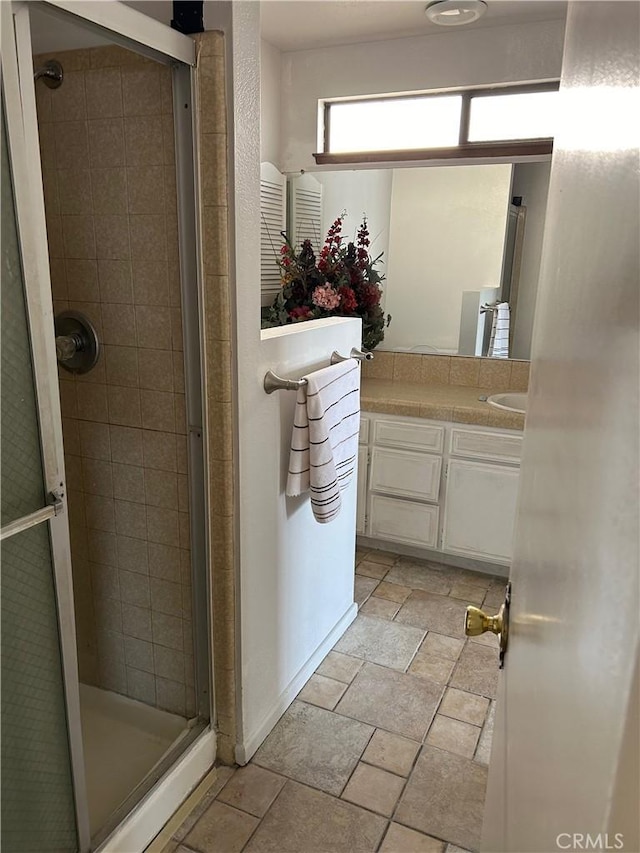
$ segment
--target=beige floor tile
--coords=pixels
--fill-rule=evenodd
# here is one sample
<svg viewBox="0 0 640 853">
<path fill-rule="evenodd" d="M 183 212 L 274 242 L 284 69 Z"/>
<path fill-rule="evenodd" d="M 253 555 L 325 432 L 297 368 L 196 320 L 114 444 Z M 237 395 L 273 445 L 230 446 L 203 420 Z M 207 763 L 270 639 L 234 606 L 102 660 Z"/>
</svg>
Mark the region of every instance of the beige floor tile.
<svg viewBox="0 0 640 853">
<path fill-rule="evenodd" d="M 408 670 L 411 674 L 420 677 L 429 679 L 446 685 L 456 662 L 420 651 L 414 658 Z"/>
<path fill-rule="evenodd" d="M 415 831 L 399 824 L 391 822 L 379 853 L 443 853 L 446 844 L 439 840 Z"/>
<path fill-rule="evenodd" d="M 355 561 L 356 565 L 364 559 L 368 553 L 367 549 L 356 548 L 355 555 Z"/>
<path fill-rule="evenodd" d="M 373 732 L 372 727 L 356 720 L 304 703 L 295 701 L 283 716 L 254 756 L 253 762 L 268 769 L 335 795 L 339 795 L 358 762 Z"/>
<path fill-rule="evenodd" d="M 405 783 L 404 779 L 379 768 L 360 763 L 356 768 L 345 789 L 342 794 L 342 798 L 346 800 L 388 817 L 392 815 Z"/>
<path fill-rule="evenodd" d="M 391 570 L 385 579 L 389 582 L 415 589 L 447 596 L 451 590 L 452 582 L 449 573 L 429 565 L 398 563 Z"/>
<path fill-rule="evenodd" d="M 495 716 L 496 704 L 493 700 L 483 729 L 478 744 L 475 755 L 475 759 L 479 764 L 489 765 L 490 759 L 493 736 L 495 721 Z"/>
<path fill-rule="evenodd" d="M 481 728 L 452 718 L 437 714 L 431 726 L 426 739 L 427 744 L 443 749 L 468 758 L 473 757 L 480 734 Z"/>
<path fill-rule="evenodd" d="M 233 775 L 235 771 L 235 768 L 221 766 L 217 768 L 210 787 L 202 794 L 202 797 L 191 810 L 186 812 L 183 819 L 172 832 L 172 836 L 175 840 L 179 841 L 183 840 L 193 827 L 197 821 L 213 801 L 220 791 Z M 179 810 L 179 814 L 183 812 L 183 808 L 189 804 L 187 800 Z M 197 795 L 199 788 L 193 793 Z M 177 812 L 174 817 L 178 816 Z"/>
<path fill-rule="evenodd" d="M 490 632 L 486 632 L 480 635 L 469 638 L 469 641 L 481 645 L 488 646 L 494 648 L 499 648 L 499 640 L 497 635 Z"/>
<path fill-rule="evenodd" d="M 396 616 L 396 622 L 408 624 L 441 634 L 458 638 L 464 638 L 464 621 L 466 610 L 465 603 L 447 596 L 424 591 L 418 589 L 413 592 Z"/>
<path fill-rule="evenodd" d="M 384 818 L 356 806 L 294 782 L 289 781 L 267 814 L 246 848 L 246 853 L 371 853 L 376 850 L 388 822 Z"/>
<path fill-rule="evenodd" d="M 272 803 L 280 792 L 287 780 L 285 778 L 253 764 L 239 768 L 218 796 L 218 800 L 257 817 L 263 817 Z"/>
<path fill-rule="evenodd" d="M 408 598 L 411 593 L 411 589 L 407 587 L 385 581 L 382 581 L 376 589 L 376 595 L 383 598 L 402 604 Z"/>
<path fill-rule="evenodd" d="M 360 669 L 363 663 L 361 659 L 356 658 L 333 651 L 331 651 L 325 658 L 316 671 L 318 674 L 349 684 Z"/>
<path fill-rule="evenodd" d="M 489 704 L 489 700 L 475 694 L 449 687 L 446 691 L 438 713 L 479 726 L 483 725 Z"/>
<path fill-rule="evenodd" d="M 446 848 L 445 853 L 470 853 L 470 851 L 465 850 L 462 848 L 452 844 L 448 844 Z"/>
<path fill-rule="evenodd" d="M 417 741 L 422 741 L 431 722 L 443 691 L 442 685 L 370 663 L 366 663 L 356 677 L 338 705 L 335 711 L 379 728 L 396 733 Z"/>
<path fill-rule="evenodd" d="M 461 654 L 450 682 L 451 686 L 463 690 L 492 698 L 496 697 L 499 669 L 498 650 L 493 648 L 474 643 L 468 643 Z"/>
<path fill-rule="evenodd" d="M 259 823 L 257 818 L 219 802 L 215 800 L 197 822 L 194 827 L 184 840 L 185 846 L 199 853 L 239 853 L 244 847 Z"/>
<path fill-rule="evenodd" d="M 425 745 L 400 800 L 395 816 L 397 821 L 425 833 L 471 850 L 478 850 L 483 817 L 487 770 L 471 760 L 441 749 Z"/>
<path fill-rule="evenodd" d="M 404 671 L 411 661 L 424 637 L 424 632 L 419 628 L 401 625 L 371 616 L 359 614 L 355 620 L 335 646 L 335 650 L 387 667 Z"/>
<path fill-rule="evenodd" d="M 314 674 L 305 685 L 298 695 L 298 699 L 329 710 L 333 710 L 347 688 L 346 684 L 322 675 Z"/>
<path fill-rule="evenodd" d="M 484 600 L 485 596 L 485 590 L 474 585 L 466 583 L 457 583 L 452 586 L 449 595 L 454 598 L 463 600 L 468 604 L 480 606 Z"/>
<path fill-rule="evenodd" d="M 375 765 L 398 775 L 407 777 L 412 769 L 413 763 L 420 748 L 420 744 L 416 742 L 392 733 L 377 728 L 362 757 L 362 761 Z"/>
<path fill-rule="evenodd" d="M 354 600 L 358 605 L 362 605 L 373 592 L 378 584 L 376 579 L 361 575 L 356 575 L 354 587 Z"/>
<path fill-rule="evenodd" d="M 389 570 L 389 566 L 368 560 L 368 556 L 356 565 L 356 574 L 380 580 L 385 577 Z"/>
<path fill-rule="evenodd" d="M 372 549 L 368 551 L 367 559 L 370 561 L 379 563 L 382 565 L 391 566 L 400 558 L 395 553 Z"/>
<path fill-rule="evenodd" d="M 419 651 L 455 661 L 457 660 L 464 646 L 464 640 L 451 637 L 429 631 Z"/>
<path fill-rule="evenodd" d="M 398 611 L 400 607 L 399 603 L 372 595 L 360 608 L 359 612 L 368 615 L 388 620 L 392 620 Z"/>
</svg>

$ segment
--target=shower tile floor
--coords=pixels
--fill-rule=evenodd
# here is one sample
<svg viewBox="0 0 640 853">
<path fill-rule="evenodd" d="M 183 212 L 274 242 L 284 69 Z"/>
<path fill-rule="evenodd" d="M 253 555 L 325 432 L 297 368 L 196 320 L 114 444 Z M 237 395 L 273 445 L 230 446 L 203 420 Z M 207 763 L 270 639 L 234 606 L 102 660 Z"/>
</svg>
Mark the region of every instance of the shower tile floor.
<svg viewBox="0 0 640 853">
<path fill-rule="evenodd" d="M 468 602 L 496 610 L 504 599 L 505 579 L 382 552 L 358 550 L 356 556 L 356 600 L 359 605 L 358 617 L 318 667 L 246 768 L 219 768 L 203 798 L 180 825 L 169 824 L 147 853 L 337 853 L 341 851 L 380 851 L 384 853 L 462 853 L 479 849 L 498 674 L 497 638 L 492 634 L 466 640 L 463 631 L 463 616 Z"/>
</svg>

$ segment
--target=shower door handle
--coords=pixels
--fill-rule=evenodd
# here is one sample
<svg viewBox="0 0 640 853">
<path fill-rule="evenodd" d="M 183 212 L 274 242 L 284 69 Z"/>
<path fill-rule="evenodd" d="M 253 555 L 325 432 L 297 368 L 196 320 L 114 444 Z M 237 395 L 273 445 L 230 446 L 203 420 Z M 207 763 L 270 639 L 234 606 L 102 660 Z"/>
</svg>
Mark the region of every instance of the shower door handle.
<svg viewBox="0 0 640 853">
<path fill-rule="evenodd" d="M 55 492 L 49 495 L 50 501 L 48 505 L 25 516 L 23 516 L 4 526 L 0 530 L 0 541 L 19 533 L 46 521 L 60 514 L 63 509 L 62 494 Z"/>
</svg>

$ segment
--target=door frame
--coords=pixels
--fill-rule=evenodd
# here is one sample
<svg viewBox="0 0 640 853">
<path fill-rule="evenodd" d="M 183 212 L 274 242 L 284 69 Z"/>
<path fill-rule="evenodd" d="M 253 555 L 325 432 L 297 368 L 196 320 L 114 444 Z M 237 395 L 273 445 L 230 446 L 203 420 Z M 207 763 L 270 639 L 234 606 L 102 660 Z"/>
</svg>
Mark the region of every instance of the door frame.
<svg viewBox="0 0 640 853">
<path fill-rule="evenodd" d="M 34 373 L 43 447 L 43 461 L 47 492 L 60 494 L 60 503 L 50 521 L 53 562 L 75 803 L 79 853 L 91 851 L 91 843 L 82 738 L 71 556 L 67 509 L 61 413 L 55 345 L 54 319 L 33 71 L 29 6 L 24 0 L 0 3 L 2 14 L 2 72 L 6 96 L 7 134 L 15 184 L 16 214 L 23 258 L 26 299 L 32 341 Z M 194 131 L 196 46 L 195 40 L 117 1 L 107 0 L 97 3 L 84 0 L 41 0 L 38 6 L 68 20 L 103 33 L 112 42 L 173 66 L 174 104 L 189 99 L 191 109 L 185 118 L 184 110 L 175 111 L 176 160 L 178 175 L 178 211 L 185 361 L 186 370 L 187 432 L 190 479 L 192 564 L 204 567 L 193 575 L 193 620 L 196 649 L 196 713 L 210 719 L 210 727 L 192 747 L 193 754 L 210 755 L 215 717 L 213 694 L 213 655 L 210 639 L 212 618 L 209 574 L 205 569 L 208 550 L 206 520 L 208 516 L 205 483 L 206 452 L 201 331 L 203 292 L 200 258 L 201 235 L 197 206 L 197 135 Z M 178 762 L 181 768 L 188 755 L 185 751 Z M 156 784 L 162 786 L 166 780 L 162 775 Z M 140 824 L 135 808 L 130 814 Z M 185 290 L 187 280 L 195 285 Z M 200 779 L 202 768 L 194 770 Z"/>
</svg>

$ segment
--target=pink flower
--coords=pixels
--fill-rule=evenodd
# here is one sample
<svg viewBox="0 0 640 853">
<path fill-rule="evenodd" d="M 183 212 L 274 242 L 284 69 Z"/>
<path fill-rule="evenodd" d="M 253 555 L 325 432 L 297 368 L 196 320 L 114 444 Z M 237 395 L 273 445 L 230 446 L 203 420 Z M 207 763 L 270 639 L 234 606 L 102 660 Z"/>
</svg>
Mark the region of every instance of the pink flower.
<svg viewBox="0 0 640 853">
<path fill-rule="evenodd" d="M 319 307 L 329 310 L 337 308 L 340 303 L 341 299 L 340 295 L 328 285 L 318 285 L 314 290 L 312 296 L 312 302 Z"/>
</svg>

